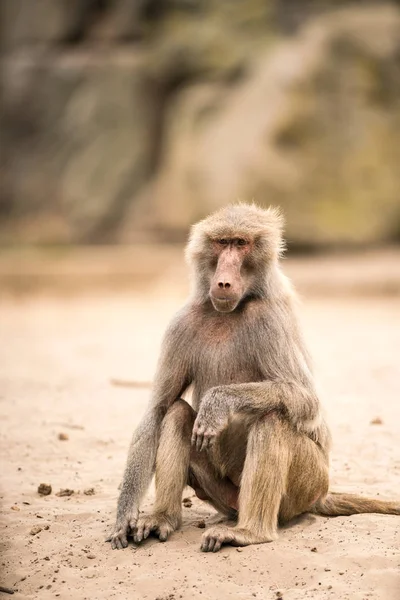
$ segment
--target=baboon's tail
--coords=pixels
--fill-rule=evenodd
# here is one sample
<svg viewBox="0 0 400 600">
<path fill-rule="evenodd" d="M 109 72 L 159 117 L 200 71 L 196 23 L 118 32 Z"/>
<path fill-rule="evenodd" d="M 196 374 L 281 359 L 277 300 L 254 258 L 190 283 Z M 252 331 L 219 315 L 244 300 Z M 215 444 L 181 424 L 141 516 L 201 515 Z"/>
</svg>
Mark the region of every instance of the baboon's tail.
<svg viewBox="0 0 400 600">
<path fill-rule="evenodd" d="M 331 492 L 323 499 L 318 501 L 310 512 L 320 515 L 329 516 L 346 516 L 363 513 L 374 513 L 400 515 L 400 502 L 383 501 L 350 494 Z"/>
</svg>

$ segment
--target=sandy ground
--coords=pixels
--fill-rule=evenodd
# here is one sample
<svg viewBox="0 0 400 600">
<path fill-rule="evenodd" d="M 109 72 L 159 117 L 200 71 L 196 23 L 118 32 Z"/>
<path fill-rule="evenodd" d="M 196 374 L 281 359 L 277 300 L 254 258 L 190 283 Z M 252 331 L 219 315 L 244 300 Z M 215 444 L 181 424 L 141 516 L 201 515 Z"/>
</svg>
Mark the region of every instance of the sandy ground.
<svg viewBox="0 0 400 600">
<path fill-rule="evenodd" d="M 400 519 L 395 516 L 362 515 L 332 519 L 306 516 L 282 531 L 278 542 L 239 549 L 225 547 L 217 554 L 203 554 L 198 550 L 202 531 L 195 522 L 212 519 L 214 511 L 196 499 L 188 488 L 184 495 L 192 498 L 192 508 L 184 508 L 184 527 L 165 544 L 151 538 L 139 548 L 113 552 L 103 538 L 113 522 L 120 481 L 131 433 L 143 413 L 150 390 L 113 387 L 109 378 L 152 379 L 161 335 L 170 317 L 182 301 L 181 294 L 167 297 L 161 289 L 148 296 L 126 294 L 76 297 L 3 298 L 0 302 L 0 389 L 2 485 L 1 584 L 17 590 L 13 598 L 68 599 L 142 599 L 155 600 L 243 598 L 395 600 L 400 597 Z M 305 299 L 301 314 L 334 437 L 332 460 L 332 489 L 392 498 L 400 498 L 400 404 L 399 399 L 400 305 L 399 298 L 339 299 Z M 39 497 L 37 489 L 41 482 L 52 484 L 52 495 Z M 76 491 L 70 498 L 55 495 L 63 487 Z M 152 490 L 142 508 L 149 509 L 153 498 Z M 31 535 L 34 527 L 41 527 L 39 534 Z M 94 495 L 83 494 L 89 488 L 94 488 Z M 57 439 L 60 433 L 66 434 L 67 440 Z M 379 416 L 381 424 L 370 423 Z"/>
</svg>

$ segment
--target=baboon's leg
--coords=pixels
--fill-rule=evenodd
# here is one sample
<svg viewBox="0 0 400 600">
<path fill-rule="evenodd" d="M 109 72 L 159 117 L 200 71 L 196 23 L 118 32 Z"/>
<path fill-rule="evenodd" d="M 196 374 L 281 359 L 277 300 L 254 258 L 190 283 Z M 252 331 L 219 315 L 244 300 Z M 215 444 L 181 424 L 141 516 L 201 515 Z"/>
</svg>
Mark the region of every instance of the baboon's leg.
<svg viewBox="0 0 400 600">
<path fill-rule="evenodd" d="M 312 440 L 307 437 L 300 434 L 291 433 L 291 453 L 292 457 L 288 475 L 288 490 L 282 500 L 279 512 L 279 523 L 283 525 L 293 518 L 310 510 L 321 497 L 325 497 L 328 491 L 329 483 L 329 473 L 328 456 L 324 455 L 320 447 Z"/>
<path fill-rule="evenodd" d="M 202 551 L 218 551 L 224 543 L 239 546 L 270 541 L 277 537 L 278 512 L 282 497 L 286 489 L 286 483 L 289 466 L 289 449 L 282 432 L 282 428 L 279 420 L 274 414 L 254 423 L 249 432 L 246 456 L 243 469 L 239 497 L 239 511 L 238 522 L 235 527 L 220 525 L 211 528 L 204 533 L 201 546 Z"/>
<path fill-rule="evenodd" d="M 154 532 L 161 541 L 165 541 L 171 533 L 180 526 L 182 515 L 182 493 L 185 486 L 190 485 L 195 491 L 198 497 L 211 503 L 217 510 L 231 517 L 235 516 L 238 502 L 238 488 L 227 478 L 223 478 L 215 471 L 206 454 L 195 451 L 191 447 L 191 435 L 196 413 L 188 403 L 179 398 L 168 410 L 163 421 L 156 460 L 156 470 L 155 474 L 156 494 L 155 505 L 152 514 L 140 517 L 133 535 L 134 541 L 138 543 L 149 536 L 150 532 Z"/>
<path fill-rule="evenodd" d="M 163 420 L 156 460 L 155 482 L 156 486 L 156 499 L 153 514 L 140 517 L 133 537 L 135 542 L 139 542 L 148 537 L 150 532 L 154 532 L 161 541 L 165 541 L 171 532 L 180 527 L 182 512 L 182 492 L 187 482 L 191 448 L 190 440 L 193 424 L 196 414 L 188 403 L 178 398 L 168 410 Z"/>
<path fill-rule="evenodd" d="M 277 537 L 278 517 L 285 520 L 306 511 L 318 497 L 327 491 L 327 478 L 322 477 L 321 472 L 327 473 L 327 467 L 321 463 L 316 444 L 305 436 L 292 432 L 289 425 L 281 420 L 277 415 L 271 415 L 254 423 L 249 432 L 246 457 L 240 486 L 238 523 L 235 527 L 217 526 L 208 529 L 203 536 L 201 547 L 203 551 L 218 551 L 222 544 L 230 544 L 238 546 L 271 541 Z M 316 453 L 310 450 L 313 446 L 317 449 Z"/>
</svg>

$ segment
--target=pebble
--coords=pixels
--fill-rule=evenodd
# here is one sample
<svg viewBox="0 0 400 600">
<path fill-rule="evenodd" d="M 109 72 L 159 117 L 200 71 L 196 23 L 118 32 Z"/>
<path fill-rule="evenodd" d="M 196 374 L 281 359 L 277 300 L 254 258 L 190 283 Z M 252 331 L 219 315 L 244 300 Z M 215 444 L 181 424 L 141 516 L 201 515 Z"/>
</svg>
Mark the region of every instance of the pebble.
<svg viewBox="0 0 400 600">
<path fill-rule="evenodd" d="M 38 526 L 34 526 L 30 531 L 30 535 L 36 535 L 42 531 L 42 527 Z"/>
<path fill-rule="evenodd" d="M 52 487 L 50 484 L 42 483 L 38 486 L 37 492 L 38 491 L 39 494 L 43 496 L 50 495 L 52 491 Z"/>
<path fill-rule="evenodd" d="M 201 520 L 195 523 L 196 528 L 197 527 L 203 529 L 206 527 L 205 521 L 203 520 Z"/>
<path fill-rule="evenodd" d="M 64 489 L 60 489 L 60 491 L 56 493 L 56 496 L 62 497 L 66 496 L 70 496 L 74 494 L 74 490 L 73 490 L 66 488 Z"/>
</svg>

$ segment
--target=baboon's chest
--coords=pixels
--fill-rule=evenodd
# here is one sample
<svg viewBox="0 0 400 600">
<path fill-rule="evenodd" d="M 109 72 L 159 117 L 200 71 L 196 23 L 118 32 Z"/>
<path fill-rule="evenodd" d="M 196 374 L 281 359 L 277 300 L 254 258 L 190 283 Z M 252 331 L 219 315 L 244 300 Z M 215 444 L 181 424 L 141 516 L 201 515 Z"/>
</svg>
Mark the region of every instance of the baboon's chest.
<svg viewBox="0 0 400 600">
<path fill-rule="evenodd" d="M 242 383 L 261 380 L 262 376 L 258 367 L 259 348 L 255 340 L 239 327 L 223 327 L 217 323 L 206 331 L 200 332 L 196 345 L 200 350 L 194 360 L 193 371 L 195 385 L 201 387 L 203 394 L 208 388 L 220 385 L 226 385 L 232 383 Z"/>
</svg>

